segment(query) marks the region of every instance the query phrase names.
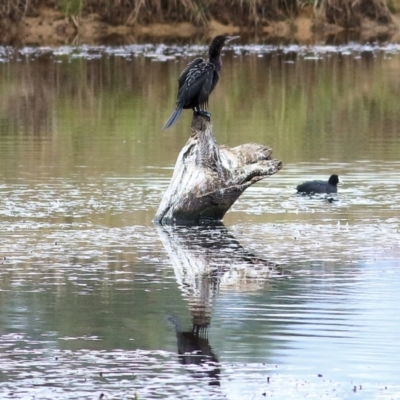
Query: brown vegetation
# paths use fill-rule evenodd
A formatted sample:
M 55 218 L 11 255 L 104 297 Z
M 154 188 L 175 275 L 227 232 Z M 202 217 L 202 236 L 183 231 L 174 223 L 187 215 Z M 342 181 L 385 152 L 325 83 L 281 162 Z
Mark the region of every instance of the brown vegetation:
M 392 0 L 389 5 L 383 0 L 322 0 L 311 3 L 307 0 L 251 0 L 247 1 L 239 0 L 176 0 L 172 1 L 154 0 L 14 0 L 3 0 L 0 5 L 0 17 L 17 20 L 23 16 L 36 16 L 40 7 L 48 7 L 59 11 L 66 16 L 75 16 L 94 13 L 98 14 L 103 21 L 111 24 L 120 25 L 160 23 L 190 22 L 203 26 L 214 20 L 224 24 L 232 24 L 243 27 L 268 25 L 272 21 L 282 20 L 298 16 L 303 9 L 313 5 L 314 11 L 325 18 L 328 23 L 333 23 L 346 27 L 359 25 L 363 17 L 382 23 L 391 23 L 391 16 L 388 5 L 393 9 L 396 5 Z
M 156 32 L 163 26 L 190 23 L 190 31 L 218 27 L 259 30 L 271 33 L 271 29 L 279 31 L 285 35 L 298 28 L 297 19 L 306 17 L 312 21 L 310 29 L 322 31 L 336 26 L 340 29 L 360 29 L 366 20 L 377 25 L 394 26 L 391 12 L 396 11 L 396 0 L 318 0 L 311 2 L 303 0 L 162 0 L 3 0 L 0 4 L 0 30 L 6 33 L 21 21 L 28 23 L 18 27 L 19 34 L 35 25 L 43 27 L 48 21 L 54 36 L 71 37 L 71 31 L 82 36 L 83 29 L 93 36 L 106 36 L 113 33 L 124 34 L 128 32 L 148 32 L 143 27 L 153 26 Z
M 391 14 L 386 4 L 383 0 L 357 0 L 353 1 L 345 0 L 323 0 L 320 5 L 319 12 L 328 23 L 338 25 L 344 28 L 350 28 L 359 27 L 366 18 L 381 24 L 390 24 L 392 20 Z

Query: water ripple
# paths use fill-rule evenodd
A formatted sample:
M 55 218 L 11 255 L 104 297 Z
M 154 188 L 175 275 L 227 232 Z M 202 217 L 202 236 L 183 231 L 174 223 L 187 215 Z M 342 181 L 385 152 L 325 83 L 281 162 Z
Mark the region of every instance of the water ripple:
M 1 62 L 7 62 L 13 59 L 22 57 L 35 58 L 46 56 L 54 57 L 55 62 L 66 57 L 69 59 L 81 58 L 89 60 L 106 56 L 121 57 L 129 59 L 133 57 L 142 56 L 149 57 L 156 61 L 162 62 L 181 57 L 194 57 L 203 54 L 207 51 L 207 46 L 193 45 L 183 45 L 183 46 L 160 44 L 131 44 L 133 45 L 120 46 L 116 47 L 110 46 L 91 46 L 87 45 L 77 46 L 61 46 L 56 49 L 48 47 L 26 47 L 16 50 L 11 47 L 0 47 L 0 52 Z M 260 56 L 276 52 L 284 54 L 297 54 L 307 60 L 313 61 L 318 60 L 333 54 L 338 54 L 349 57 L 358 58 L 362 55 L 367 54 L 383 54 L 387 56 L 396 55 L 400 54 L 400 45 L 396 43 L 375 43 L 371 44 L 349 43 L 348 44 L 336 46 L 328 45 L 286 45 L 288 46 L 276 45 L 253 44 L 243 45 L 237 44 L 229 47 L 238 56 L 255 54 Z

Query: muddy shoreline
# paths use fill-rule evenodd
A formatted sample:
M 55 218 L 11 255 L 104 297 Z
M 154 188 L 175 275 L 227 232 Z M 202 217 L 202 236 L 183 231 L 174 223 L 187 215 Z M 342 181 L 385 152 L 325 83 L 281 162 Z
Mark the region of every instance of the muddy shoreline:
M 207 27 L 199 26 L 189 23 L 178 23 L 166 24 L 158 23 L 126 25 L 112 25 L 103 21 L 98 14 L 89 14 L 85 16 L 74 16 L 66 17 L 61 13 L 49 8 L 41 8 L 35 17 L 23 17 L 17 22 L 10 19 L 3 19 L 0 26 L 1 39 L 0 43 L 4 45 L 26 45 L 51 46 L 88 44 L 92 45 L 107 44 L 125 44 L 149 41 L 157 42 L 164 41 L 196 39 L 205 40 L 217 34 L 239 34 L 243 37 L 254 42 L 276 41 L 307 44 L 331 42 L 362 41 L 385 41 L 400 42 L 400 16 L 394 16 L 391 24 L 382 24 L 365 18 L 359 27 L 352 29 L 344 29 L 338 25 L 319 22 L 312 13 L 306 10 L 295 18 L 286 21 L 272 22 L 267 26 L 257 29 L 247 29 L 233 25 L 224 25 L 216 21 L 211 21 Z

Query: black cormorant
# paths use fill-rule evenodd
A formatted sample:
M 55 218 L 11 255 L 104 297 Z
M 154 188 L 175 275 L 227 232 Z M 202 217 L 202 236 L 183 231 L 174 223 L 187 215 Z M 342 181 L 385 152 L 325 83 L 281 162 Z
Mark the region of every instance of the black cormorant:
M 178 119 L 183 109 L 188 109 L 192 108 L 194 112 L 202 113 L 209 116 L 209 113 L 206 111 L 208 103 L 208 98 L 210 94 L 214 89 L 219 79 L 219 75 L 222 65 L 220 56 L 223 45 L 240 36 L 233 36 L 219 35 L 214 38 L 211 43 L 209 49 L 209 60 L 206 61 L 202 58 L 197 58 L 190 62 L 180 76 L 178 80 L 178 92 L 176 104 L 176 108 L 161 130 L 163 130 L 173 125 Z
M 325 193 L 329 194 L 333 193 L 337 193 L 337 185 L 341 182 L 338 175 L 331 175 L 328 181 L 317 180 L 305 182 L 297 186 L 297 191 L 302 194 L 308 194 L 308 195 Z

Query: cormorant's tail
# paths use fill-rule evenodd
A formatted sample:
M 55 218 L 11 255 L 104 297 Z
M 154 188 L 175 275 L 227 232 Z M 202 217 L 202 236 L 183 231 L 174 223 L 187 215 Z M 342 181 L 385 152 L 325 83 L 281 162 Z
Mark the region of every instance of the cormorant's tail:
M 163 127 L 162 130 L 169 128 L 171 126 L 176 123 L 177 119 L 178 120 L 183 109 L 181 106 L 177 106 L 173 113 L 172 113 L 170 117 Z

